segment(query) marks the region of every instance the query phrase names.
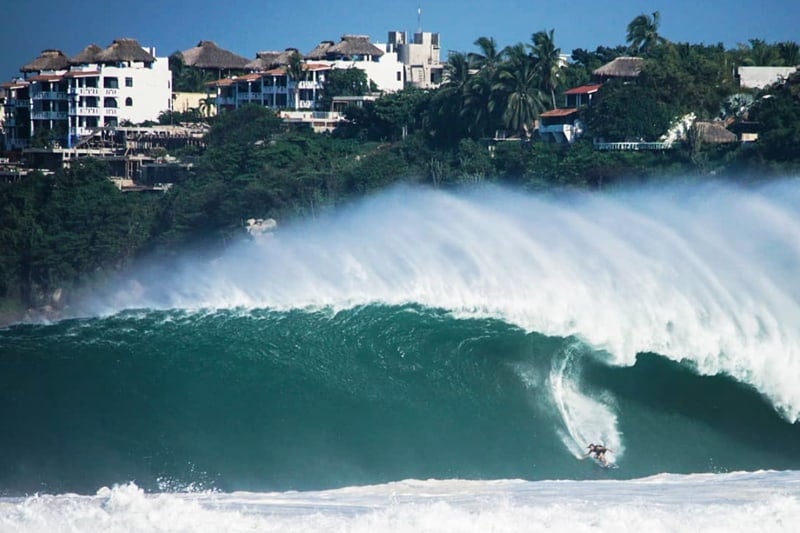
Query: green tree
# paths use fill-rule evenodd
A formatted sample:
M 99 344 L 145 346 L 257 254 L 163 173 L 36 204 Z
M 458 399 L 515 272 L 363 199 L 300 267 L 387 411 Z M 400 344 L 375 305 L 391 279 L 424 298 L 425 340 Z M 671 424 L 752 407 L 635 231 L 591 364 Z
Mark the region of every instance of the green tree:
M 666 39 L 658 34 L 658 30 L 660 23 L 660 13 L 656 11 L 651 15 L 641 14 L 637 16 L 628 24 L 626 42 L 628 42 L 630 47 L 631 53 L 647 55 L 657 46 L 666 42 Z
M 540 79 L 542 89 L 549 92 L 551 97 L 552 108 L 556 108 L 555 90 L 558 84 L 558 77 L 560 69 L 560 48 L 555 47 L 554 36 L 554 30 L 542 31 L 537 32 L 532 35 L 533 49 L 533 55 L 535 59 L 537 72 Z
M 535 121 L 540 113 L 545 107 L 544 103 L 546 99 L 540 88 L 540 81 L 536 67 L 534 63 L 521 46 L 510 48 L 509 55 L 509 61 L 505 64 L 500 76 L 497 88 L 506 95 L 506 103 L 503 115 L 503 120 L 506 128 L 528 138 L 532 133 Z
M 300 82 L 305 80 L 307 72 L 303 60 L 302 55 L 295 51 L 289 56 L 286 68 L 286 72 L 289 78 L 294 81 L 292 92 L 293 94 L 293 109 L 299 109 L 299 97 L 300 91 L 299 86 Z

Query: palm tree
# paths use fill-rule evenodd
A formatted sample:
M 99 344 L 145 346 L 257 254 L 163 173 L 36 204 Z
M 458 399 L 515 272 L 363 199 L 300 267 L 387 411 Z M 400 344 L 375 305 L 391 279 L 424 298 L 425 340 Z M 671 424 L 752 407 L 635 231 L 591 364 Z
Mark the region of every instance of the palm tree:
M 550 92 L 553 108 L 557 108 L 555 97 L 555 89 L 557 85 L 558 75 L 560 68 L 560 48 L 555 48 L 554 37 L 554 31 L 552 28 L 549 32 L 543 31 L 536 32 L 532 36 L 533 48 L 533 52 L 536 63 L 536 69 L 541 81 L 542 88 Z
M 778 43 L 778 54 L 783 62 L 784 66 L 795 66 L 800 65 L 800 47 L 797 42 L 789 41 L 788 41 Z
M 540 88 L 540 81 L 535 63 L 525 51 L 521 44 L 507 49 L 509 59 L 499 74 L 499 81 L 496 87 L 497 91 L 502 91 L 506 98 L 503 119 L 506 128 L 519 133 L 528 138 L 531 133 L 538 114 L 546 107 L 544 103 L 546 98 Z
M 294 109 L 298 109 L 299 105 L 299 82 L 304 79 L 306 72 L 304 68 L 303 58 L 298 52 L 294 52 L 289 56 L 286 68 L 286 73 L 294 82 Z
M 658 33 L 658 28 L 660 24 L 660 15 L 658 11 L 654 11 L 651 17 L 645 14 L 641 14 L 634 18 L 627 26 L 627 41 L 630 46 L 631 53 L 638 54 L 648 54 L 655 46 L 667 42 L 665 38 L 661 37 Z
M 498 66 L 502 61 L 502 51 L 499 50 L 497 43 L 493 37 L 480 37 L 474 43 L 479 49 L 480 53 L 469 53 L 467 57 L 470 63 L 470 67 L 479 70 L 487 70 L 493 75 Z
M 498 45 L 494 38 L 481 37 L 473 43 L 479 48 L 479 52 L 467 54 L 470 77 L 464 91 L 464 106 L 461 113 L 467 120 L 467 126 L 473 137 L 479 137 L 492 128 L 492 117 L 497 107 L 495 102 L 493 88 L 498 80 L 498 70 L 504 59 L 504 52 L 498 49 Z

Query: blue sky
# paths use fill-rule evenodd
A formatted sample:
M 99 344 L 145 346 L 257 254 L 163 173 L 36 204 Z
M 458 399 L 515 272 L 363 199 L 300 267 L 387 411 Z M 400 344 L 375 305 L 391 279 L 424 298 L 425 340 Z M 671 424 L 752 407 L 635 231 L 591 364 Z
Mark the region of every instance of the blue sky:
M 385 41 L 388 30 L 413 31 L 417 30 L 417 7 L 422 6 L 422 30 L 440 33 L 444 59 L 447 50 L 472 51 L 474 40 L 481 36 L 493 36 L 501 46 L 528 41 L 533 31 L 554 29 L 556 43 L 565 54 L 580 48 L 625 44 L 626 25 L 638 14 L 661 11 L 660 33 L 670 40 L 712 44 L 721 42 L 728 48 L 756 37 L 771 42 L 791 40 L 800 42 L 800 0 L 727 0 L 674 0 L 657 2 L 625 0 L 576 0 L 559 2 L 532 0 L 466 0 L 460 1 L 426 0 L 359 1 L 353 0 L 194 0 L 190 2 L 170 0 L 71 0 L 19 0 L 3 8 L 0 35 L 0 79 L 7 80 L 19 74 L 19 67 L 37 57 L 41 49 L 59 48 L 70 57 L 92 42 L 104 47 L 117 37 L 135 37 L 143 46 L 155 46 L 159 57 L 195 46 L 199 40 L 212 40 L 224 48 L 249 58 L 260 50 L 280 50 L 291 46 L 308 53 L 320 40 L 338 40 L 343 33 L 369 34 L 373 41 Z

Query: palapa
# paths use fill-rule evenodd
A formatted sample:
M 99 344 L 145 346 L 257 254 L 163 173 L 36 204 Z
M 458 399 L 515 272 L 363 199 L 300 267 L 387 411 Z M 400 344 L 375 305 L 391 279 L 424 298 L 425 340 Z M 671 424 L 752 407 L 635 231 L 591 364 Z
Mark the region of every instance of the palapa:
M 288 65 L 291 57 L 295 54 L 299 54 L 299 50 L 295 48 L 290 47 L 281 52 L 277 51 L 265 51 L 257 52 L 257 57 L 245 65 L 245 70 L 256 71 L 263 71 L 272 69 L 278 67 Z
M 31 72 L 66 70 L 69 66 L 69 59 L 62 51 L 55 49 L 48 49 L 42 51 L 38 57 L 29 63 L 20 68 L 20 72 L 26 73 Z
M 111 45 L 96 54 L 94 59 L 99 63 L 111 63 L 137 61 L 138 62 L 150 63 L 155 62 L 155 57 L 147 51 L 141 47 L 136 39 L 126 38 L 120 38 L 113 41 Z
M 644 59 L 639 57 L 628 57 L 624 56 L 617 58 L 593 71 L 593 75 L 598 77 L 615 78 L 633 78 L 638 77 L 644 63 Z
M 322 60 L 326 58 L 329 50 L 331 48 L 334 46 L 334 42 L 329 40 L 325 40 L 320 42 L 313 50 L 306 55 L 306 59 L 318 60 Z
M 384 53 L 382 50 L 369 42 L 369 37 L 365 35 L 343 35 L 339 43 L 332 46 L 327 50 L 326 59 L 338 59 L 342 58 L 347 59 L 357 56 L 372 56 L 381 57 Z
M 221 48 L 216 45 L 213 41 L 200 41 L 197 46 L 186 50 L 181 53 L 185 65 L 196 68 L 205 69 L 230 70 L 243 70 L 249 62 L 248 59 Z
M 722 124 L 715 122 L 703 122 L 697 121 L 694 125 L 701 140 L 707 143 L 724 143 L 737 142 L 737 135 L 725 128 Z
M 102 51 L 101 47 L 95 44 L 90 44 L 77 54 L 68 60 L 71 65 L 78 65 L 96 63 L 97 61 L 97 55 Z

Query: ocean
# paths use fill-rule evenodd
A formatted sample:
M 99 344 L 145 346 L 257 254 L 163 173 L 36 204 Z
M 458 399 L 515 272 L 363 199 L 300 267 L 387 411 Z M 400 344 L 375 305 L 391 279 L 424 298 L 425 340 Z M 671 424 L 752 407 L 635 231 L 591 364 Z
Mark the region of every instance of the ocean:
M 0 531 L 792 531 L 800 516 L 800 193 L 797 179 L 750 186 L 684 182 L 595 193 L 533 194 L 489 186 L 450 192 L 414 187 L 394 188 L 314 219 L 288 224 L 263 238 L 235 243 L 213 257 L 199 252 L 168 261 L 145 262 L 74 301 L 58 322 L 14 325 L 0 330 Z M 605 443 L 617 468 L 607 469 L 582 456 L 589 442 Z

